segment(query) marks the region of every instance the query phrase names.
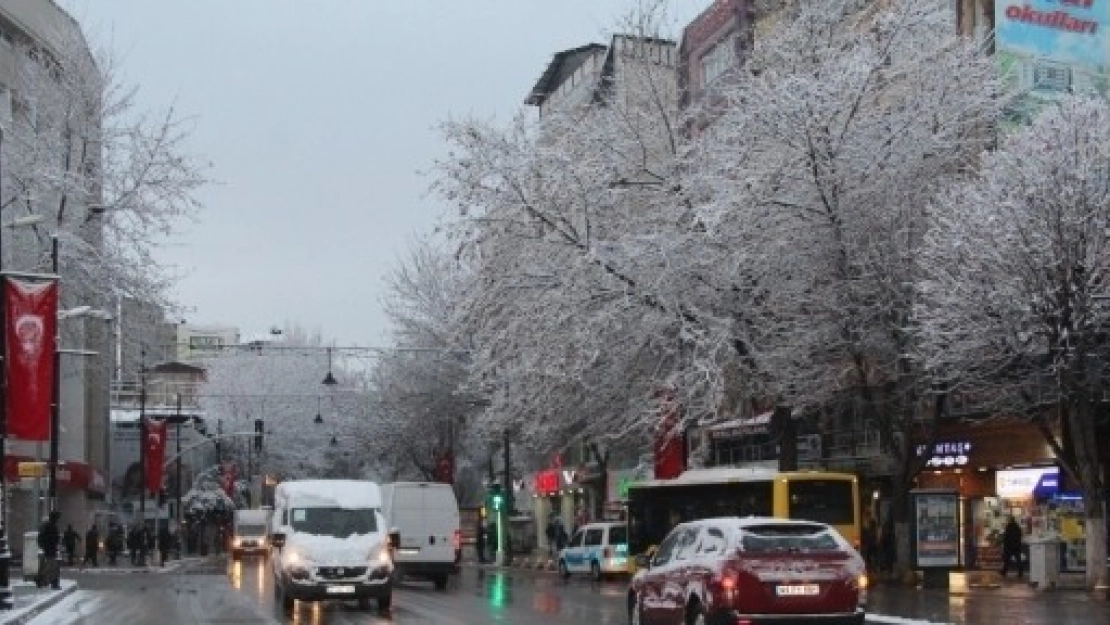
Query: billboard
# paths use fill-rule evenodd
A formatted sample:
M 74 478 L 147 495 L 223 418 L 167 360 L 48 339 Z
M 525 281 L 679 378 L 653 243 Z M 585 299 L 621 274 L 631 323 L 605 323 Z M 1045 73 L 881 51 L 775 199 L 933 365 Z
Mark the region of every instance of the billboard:
M 913 550 L 917 568 L 955 568 L 961 565 L 960 544 L 959 494 L 955 491 L 939 491 L 918 490 L 912 491 L 914 515 L 913 519 Z
M 995 33 L 996 51 L 1002 71 L 1016 87 L 1040 101 L 1061 93 L 1107 93 L 1107 71 L 1110 66 L 1110 0 L 998 0 L 995 5 Z

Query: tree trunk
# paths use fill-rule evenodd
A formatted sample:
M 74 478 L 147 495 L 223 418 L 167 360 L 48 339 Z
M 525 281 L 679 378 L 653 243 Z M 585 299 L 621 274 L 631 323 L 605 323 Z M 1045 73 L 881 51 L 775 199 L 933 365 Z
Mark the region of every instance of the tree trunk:
M 908 484 L 902 471 L 898 471 L 893 480 L 891 514 L 893 519 L 895 534 L 895 555 L 894 571 L 896 579 L 908 582 L 916 579 L 911 560 L 910 500 Z
M 1107 585 L 1107 552 L 1105 506 L 1100 496 L 1090 497 L 1085 494 L 1084 499 L 1086 514 L 1085 524 L 1086 536 L 1086 584 L 1089 589 L 1105 589 Z
M 797 437 L 791 406 L 776 406 L 771 421 L 772 430 L 779 440 L 779 450 L 778 467 L 780 471 L 798 471 L 798 460 Z

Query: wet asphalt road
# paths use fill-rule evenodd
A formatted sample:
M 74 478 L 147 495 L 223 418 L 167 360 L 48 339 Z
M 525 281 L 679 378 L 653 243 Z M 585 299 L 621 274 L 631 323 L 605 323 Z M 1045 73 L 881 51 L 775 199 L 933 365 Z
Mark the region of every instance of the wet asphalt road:
M 552 574 L 527 571 L 481 570 L 467 566 L 445 592 L 437 592 L 427 583 L 407 582 L 395 590 L 393 610 L 389 615 L 360 611 L 352 604 L 299 604 L 292 618 L 277 613 L 267 563 L 250 559 L 231 564 L 221 560 L 185 565 L 172 572 L 116 574 L 102 572 L 73 575 L 81 589 L 31 622 L 35 625 L 85 625 L 118 623 L 254 625 L 263 623 L 449 625 L 506 624 L 540 625 L 559 624 L 609 625 L 627 622 L 622 604 L 627 582 L 614 580 L 598 584 L 580 578 L 564 582 Z M 908 618 L 963 625 L 1110 625 L 1110 604 L 1081 592 L 1035 593 L 1017 583 L 960 597 L 940 591 L 893 588 L 873 589 L 871 623 L 905 623 Z

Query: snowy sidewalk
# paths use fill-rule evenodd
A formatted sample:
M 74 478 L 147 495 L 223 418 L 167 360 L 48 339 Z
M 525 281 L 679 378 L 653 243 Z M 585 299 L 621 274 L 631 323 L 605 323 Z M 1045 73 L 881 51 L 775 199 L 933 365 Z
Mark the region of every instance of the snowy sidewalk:
M 23 625 L 45 610 L 53 606 L 74 592 L 77 588 L 77 583 L 73 580 L 63 578 L 60 583 L 62 589 L 56 590 L 45 588 L 38 588 L 33 582 L 16 581 L 12 582 L 14 609 L 6 612 L 0 612 L 0 622 L 4 625 Z

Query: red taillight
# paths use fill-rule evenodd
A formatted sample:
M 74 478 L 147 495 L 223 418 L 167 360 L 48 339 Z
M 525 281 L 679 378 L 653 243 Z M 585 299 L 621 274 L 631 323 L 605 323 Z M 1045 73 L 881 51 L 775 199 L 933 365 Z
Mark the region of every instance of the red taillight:
M 726 591 L 735 590 L 738 584 L 738 576 L 736 572 L 731 570 L 726 570 L 722 572 L 721 584 L 721 588 Z
M 461 530 L 455 529 L 453 537 L 453 541 L 454 549 L 459 550 L 461 547 Z

